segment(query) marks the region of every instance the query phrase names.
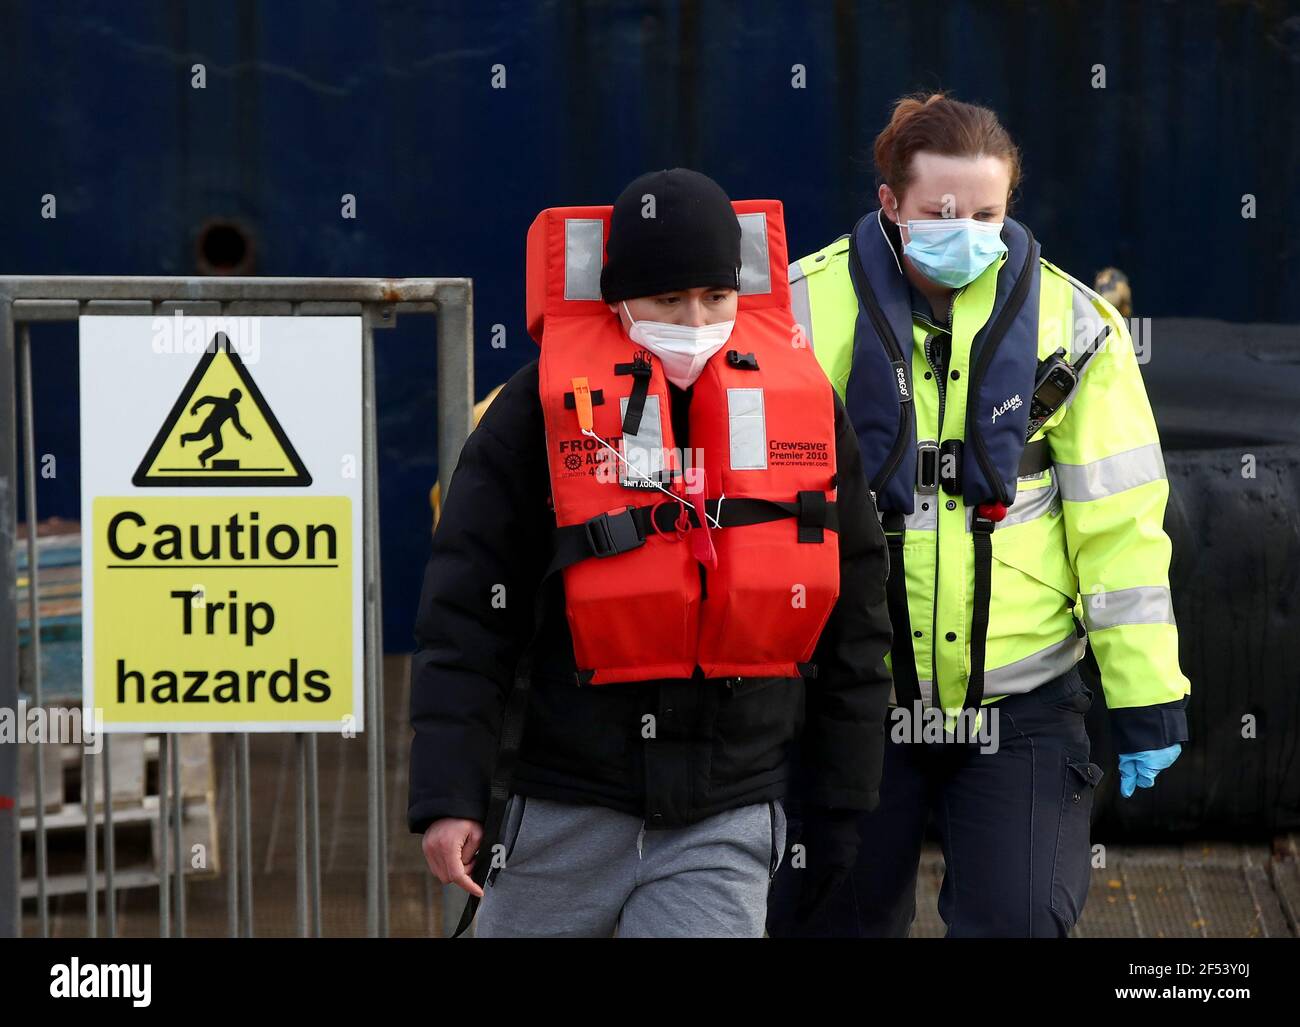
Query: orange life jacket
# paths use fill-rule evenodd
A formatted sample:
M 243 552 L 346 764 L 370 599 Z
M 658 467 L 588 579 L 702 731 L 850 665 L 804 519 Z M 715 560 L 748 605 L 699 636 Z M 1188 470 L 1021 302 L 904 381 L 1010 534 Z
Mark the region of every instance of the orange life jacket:
M 658 360 L 628 337 L 617 315 L 600 299 L 599 280 L 610 207 L 552 208 L 539 213 L 528 234 L 528 330 L 542 347 L 538 373 L 558 542 L 552 568 L 561 567 L 579 680 L 590 684 L 693 677 L 765 676 L 794 677 L 803 673 L 840 590 L 833 392 L 791 314 L 782 208 L 777 201 L 741 201 L 733 204 L 743 228 L 739 310 L 728 342 L 712 357 L 691 390 L 687 452 L 676 453 L 668 384 Z

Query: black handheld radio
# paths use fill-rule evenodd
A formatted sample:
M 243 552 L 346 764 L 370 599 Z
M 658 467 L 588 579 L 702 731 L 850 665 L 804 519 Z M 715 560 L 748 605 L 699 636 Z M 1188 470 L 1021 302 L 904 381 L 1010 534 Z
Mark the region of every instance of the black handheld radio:
M 1025 440 L 1030 439 L 1065 402 L 1077 385 L 1083 366 L 1109 334 L 1110 326 L 1103 326 L 1102 330 L 1083 352 L 1074 366 L 1065 361 L 1065 350 L 1061 347 L 1038 364 Z

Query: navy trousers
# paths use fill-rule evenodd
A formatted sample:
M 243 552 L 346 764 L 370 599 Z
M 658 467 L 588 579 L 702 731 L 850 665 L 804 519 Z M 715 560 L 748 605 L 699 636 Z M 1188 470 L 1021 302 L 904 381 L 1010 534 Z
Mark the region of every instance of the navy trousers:
M 787 853 L 769 898 L 768 932 L 771 936 L 906 937 L 914 920 L 916 887 L 921 846 L 929 822 L 937 829 L 946 865 L 938 906 L 949 937 L 1064 937 L 1073 928 L 1086 900 L 1090 874 L 1089 824 L 1094 790 L 1103 772 L 1090 761 L 1090 744 L 1083 722 L 1093 697 L 1075 668 L 1029 693 L 1008 697 L 984 709 L 997 711 L 997 750 L 983 754 L 978 744 L 895 741 L 890 719 L 879 808 L 861 817 L 861 847 L 854 872 L 809 922 L 797 922 L 796 911 L 803 873 Z M 791 802 L 788 850 L 799 843 L 798 803 Z

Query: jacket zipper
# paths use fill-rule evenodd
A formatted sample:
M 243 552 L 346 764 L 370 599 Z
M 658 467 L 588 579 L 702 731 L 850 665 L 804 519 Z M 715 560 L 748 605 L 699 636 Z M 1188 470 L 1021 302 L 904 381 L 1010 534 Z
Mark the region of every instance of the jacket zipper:
M 939 593 L 939 540 L 940 520 L 938 508 L 939 499 L 937 491 L 934 500 L 936 504 L 935 519 L 935 560 L 934 583 L 932 593 L 932 613 L 930 625 L 931 644 L 932 686 L 931 706 L 937 708 L 941 706 L 937 657 L 937 600 Z M 925 351 L 927 362 L 934 373 L 939 396 L 938 419 L 935 438 L 941 445 L 946 396 L 946 362 L 932 359 L 930 341 L 934 340 L 940 344 L 936 348 L 942 356 L 942 335 L 928 336 Z M 950 297 L 947 321 L 948 339 L 952 338 L 952 324 L 956 295 L 955 290 Z
M 936 377 L 939 399 L 938 424 L 935 441 L 941 441 L 946 395 L 946 363 L 936 363 L 931 348 L 931 342 L 941 341 L 942 334 L 930 335 L 928 333 L 923 350 L 927 363 Z M 957 293 L 961 290 L 955 290 L 950 294 L 946 324 L 946 332 L 950 341 L 952 336 L 952 324 Z M 945 331 L 928 319 L 923 319 L 927 325 L 934 327 L 936 331 L 941 333 Z M 938 352 L 942 353 L 942 347 L 937 347 Z
M 945 376 L 946 372 L 946 364 L 941 360 L 935 360 L 936 354 L 931 351 L 931 342 L 940 343 L 935 349 L 941 351 L 941 336 L 928 336 L 925 348 L 925 356 L 937 383 L 939 403 L 938 412 L 938 428 L 936 434 L 936 442 L 941 440 L 946 398 Z

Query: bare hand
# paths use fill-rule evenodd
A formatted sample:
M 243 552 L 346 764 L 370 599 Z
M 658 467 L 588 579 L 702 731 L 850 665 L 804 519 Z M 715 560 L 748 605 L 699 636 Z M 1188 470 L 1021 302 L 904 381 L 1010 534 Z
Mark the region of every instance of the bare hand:
M 454 884 L 476 898 L 483 898 L 483 890 L 471 878 L 477 852 L 483 836 L 483 825 L 476 821 L 454 818 L 443 818 L 433 822 L 423 836 L 422 849 L 430 869 L 442 884 Z

